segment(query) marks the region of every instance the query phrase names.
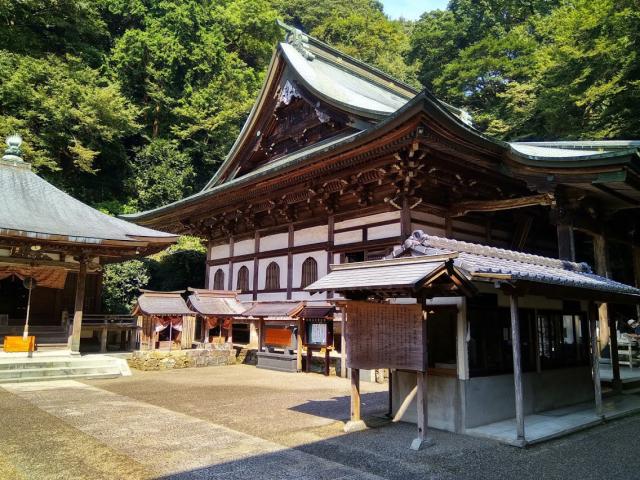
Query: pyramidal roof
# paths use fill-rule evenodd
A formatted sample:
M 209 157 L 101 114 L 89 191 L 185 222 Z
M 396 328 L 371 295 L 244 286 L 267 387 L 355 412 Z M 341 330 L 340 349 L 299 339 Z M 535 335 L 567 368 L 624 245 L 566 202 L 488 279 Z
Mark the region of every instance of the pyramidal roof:
M 107 215 L 77 200 L 49 183 L 33 172 L 30 165 L 20 158 L 18 145 L 9 148 L 6 154 L 0 161 L 0 236 L 44 241 L 96 245 L 106 244 L 127 247 L 146 247 L 156 244 L 161 246 L 176 242 L 179 236 L 144 227 Z

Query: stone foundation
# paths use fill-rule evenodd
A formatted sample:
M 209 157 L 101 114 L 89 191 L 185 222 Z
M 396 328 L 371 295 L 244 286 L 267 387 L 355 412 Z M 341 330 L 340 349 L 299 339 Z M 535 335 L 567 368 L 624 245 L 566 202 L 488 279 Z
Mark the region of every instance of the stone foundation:
M 196 367 L 231 365 L 236 363 L 235 351 L 226 345 L 211 345 L 211 348 L 184 350 L 160 351 L 162 350 L 146 351 L 136 351 L 132 353 L 131 357 L 128 361 L 130 367 L 140 370 L 146 371 L 157 370 L 165 370 Z

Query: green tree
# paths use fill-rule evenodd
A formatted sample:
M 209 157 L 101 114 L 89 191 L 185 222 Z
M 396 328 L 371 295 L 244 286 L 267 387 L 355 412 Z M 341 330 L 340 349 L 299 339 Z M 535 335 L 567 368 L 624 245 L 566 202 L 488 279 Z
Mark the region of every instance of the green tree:
M 112 313 L 126 314 L 131 312 L 137 298 L 140 294 L 140 289 L 144 288 L 148 285 L 150 278 L 148 267 L 144 261 L 140 260 L 131 260 L 126 262 L 106 265 L 103 271 L 102 304 L 105 312 Z
M 132 169 L 131 190 L 138 193 L 132 200 L 130 206 L 140 211 L 154 208 L 180 199 L 192 192 L 195 174 L 188 155 L 180 151 L 175 143 L 164 139 L 154 139 L 148 144 L 138 150 L 134 159 Z

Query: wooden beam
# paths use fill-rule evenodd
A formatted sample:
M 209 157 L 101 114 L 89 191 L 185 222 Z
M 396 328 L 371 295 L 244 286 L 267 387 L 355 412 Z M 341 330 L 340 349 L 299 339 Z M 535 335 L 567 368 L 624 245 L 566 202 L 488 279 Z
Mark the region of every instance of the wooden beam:
M 450 210 L 450 217 L 456 217 L 463 216 L 471 212 L 487 212 L 508 210 L 540 205 L 552 205 L 554 196 L 551 194 L 546 193 L 535 195 L 515 198 L 498 200 L 476 201 L 461 202 L 452 206 Z
M 608 278 L 610 277 L 610 270 L 609 261 L 607 253 L 607 244 L 604 235 L 593 235 L 593 241 L 595 270 L 598 275 Z M 598 306 L 599 316 L 599 345 L 600 352 L 601 354 L 609 343 L 610 335 L 609 320 L 609 308 L 608 303 L 604 302 Z
M 286 285 L 287 292 L 286 297 L 288 301 L 292 298 L 293 278 L 293 256 L 292 249 L 294 245 L 294 227 L 291 222 L 288 227 L 288 243 L 287 266 L 287 287 Z
M 425 447 L 433 444 L 432 440 L 428 438 L 427 434 L 428 422 L 428 406 L 427 383 L 427 370 L 423 372 L 416 372 L 417 382 L 417 395 L 416 399 L 417 411 L 417 415 L 418 437 L 412 441 L 411 448 L 413 450 L 419 450 Z
M 633 265 L 634 278 L 635 286 L 640 289 L 640 247 L 632 247 Z M 637 318 L 640 319 L 640 304 L 636 305 L 637 314 Z
M 515 404 L 517 441 L 523 445 L 526 443 L 525 435 L 524 414 L 524 406 L 522 378 L 521 357 L 520 332 L 519 323 L 518 304 L 516 295 L 510 295 L 511 332 L 512 336 L 513 365 L 514 373 Z
M 572 226 L 564 224 L 557 224 L 558 252 L 558 259 L 575 262 L 576 258 L 574 235 Z
M 257 299 L 258 286 L 259 264 L 259 258 L 258 254 L 260 253 L 260 234 L 258 230 L 256 230 L 254 236 L 254 254 L 253 277 L 253 293 L 252 297 L 255 302 Z
M 85 257 L 81 257 L 79 263 L 79 269 L 77 275 L 74 312 L 72 334 L 69 346 L 72 353 L 76 354 L 80 354 L 80 344 L 82 325 L 85 292 L 87 269 L 87 260 Z

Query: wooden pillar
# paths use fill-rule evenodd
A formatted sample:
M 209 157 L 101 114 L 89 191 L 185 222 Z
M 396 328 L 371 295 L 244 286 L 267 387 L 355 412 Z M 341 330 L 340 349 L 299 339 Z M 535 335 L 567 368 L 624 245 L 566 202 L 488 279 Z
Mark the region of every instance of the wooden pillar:
M 598 275 L 608 278 L 610 275 L 608 258 L 606 248 L 606 242 L 603 235 L 593 235 L 594 256 L 595 270 Z M 601 303 L 598 309 L 599 313 L 598 317 L 599 317 L 598 325 L 599 329 L 598 333 L 599 339 L 599 348 L 601 353 L 609 343 L 610 333 L 608 318 L 609 316 L 609 307 L 607 303 Z
M 228 274 L 228 279 L 227 288 L 229 291 L 233 290 L 233 268 L 234 246 L 234 239 L 233 235 L 230 235 L 229 240 L 229 251 Z
M 433 442 L 427 437 L 428 421 L 428 406 L 427 383 L 427 371 L 422 372 L 416 372 L 417 380 L 417 395 L 416 399 L 417 409 L 417 415 L 418 437 L 414 439 L 411 445 L 411 450 L 419 450 L 423 447 L 430 445 Z
M 296 339 L 297 346 L 296 353 L 296 359 L 297 371 L 300 372 L 302 371 L 302 360 L 303 338 L 303 332 L 304 320 L 299 317 L 298 320 L 298 325 Z
M 294 229 L 293 224 L 289 224 L 288 231 L 288 243 L 287 266 L 287 274 L 286 297 L 288 301 L 292 298 L 293 282 L 293 255 L 292 251 L 294 244 Z
M 409 207 L 409 203 L 406 197 L 402 199 L 401 222 L 401 242 L 408 238 L 411 234 L 411 211 Z
M 575 243 L 573 229 L 571 225 L 561 224 L 557 224 L 558 252 L 559 259 L 575 262 Z
M 333 254 L 334 240 L 334 216 L 329 214 L 327 222 L 328 227 L 327 260 L 327 273 L 331 272 L 330 271 L 330 266 L 333 262 L 334 252 Z M 328 291 L 326 295 L 328 299 L 333 298 L 333 291 Z M 346 377 L 346 374 L 343 376 Z
M 615 391 L 620 392 L 622 391 L 622 384 L 620 374 L 619 354 L 618 347 L 616 321 L 610 317 L 606 319 L 609 325 L 610 337 L 610 354 L 612 369 L 612 385 Z
M 264 343 L 265 327 L 265 323 L 264 318 L 260 317 L 259 322 L 259 327 L 258 336 L 259 334 L 258 350 L 260 353 L 263 349 Z
M 259 336 L 258 331 L 255 320 L 253 320 L 249 322 L 249 345 L 253 347 L 257 347 L 259 343 Z
M 340 341 L 341 341 L 340 371 L 340 375 L 343 379 L 347 377 L 346 355 L 347 357 L 346 336 L 346 312 L 343 311 L 341 337 Z
M 205 288 L 212 289 L 210 274 L 211 267 L 209 263 L 211 259 L 212 249 L 212 242 L 211 238 L 208 238 L 206 246 L 207 250 L 206 252 L 205 273 Z
M 133 329 L 129 329 L 129 347 L 132 351 L 136 349 L 138 330 L 137 328 L 131 328 Z
M 258 254 L 260 251 L 260 233 L 256 230 L 254 237 L 254 252 L 253 279 L 253 285 L 252 287 L 253 293 L 252 297 L 255 302 L 257 299 L 257 295 L 259 283 L 259 259 Z
M 394 417 L 393 416 L 393 373 L 392 369 L 389 369 L 388 384 L 388 409 L 387 416 L 390 418 Z
M 596 414 L 601 417 L 603 416 L 602 400 L 602 392 L 599 365 L 599 351 L 597 339 L 596 323 L 597 311 L 595 305 L 590 303 L 588 307 L 588 316 L 589 332 L 591 348 L 591 359 L 592 375 L 594 387 L 594 394 Z
M 227 333 L 227 342 L 231 344 L 233 343 L 233 319 L 230 319 L 229 326 Z
M 640 289 L 640 247 L 634 246 L 632 248 L 634 278 L 636 287 Z M 637 311 L 636 312 L 636 319 L 640 321 L 640 303 L 636 307 Z
M 106 326 L 102 326 L 100 332 L 100 352 L 104 354 L 107 350 L 108 331 Z
M 80 344 L 82 325 L 85 292 L 87 269 L 87 259 L 81 256 L 79 264 L 79 270 L 77 274 L 73 323 L 72 333 L 69 346 L 72 353 L 76 354 L 80 354 Z
M 348 433 L 354 432 L 366 429 L 366 425 L 361 418 L 361 405 L 360 382 L 360 369 L 351 368 L 351 392 L 350 415 L 350 419 L 344 427 L 344 431 Z
M 511 331 L 512 337 L 513 363 L 514 377 L 515 401 L 517 440 L 524 445 L 525 441 L 524 408 L 521 363 L 521 356 L 520 333 L 517 296 L 510 295 Z

